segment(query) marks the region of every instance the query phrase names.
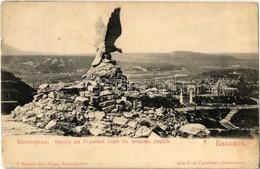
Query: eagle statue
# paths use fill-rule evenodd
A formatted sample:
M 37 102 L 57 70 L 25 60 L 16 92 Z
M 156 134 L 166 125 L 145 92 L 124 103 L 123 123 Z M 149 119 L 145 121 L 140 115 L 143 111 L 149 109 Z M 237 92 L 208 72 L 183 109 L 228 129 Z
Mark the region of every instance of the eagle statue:
M 118 51 L 118 52 L 122 53 L 122 51 L 121 49 L 116 47 L 115 44 L 115 42 L 120 35 L 121 35 L 122 31 L 120 19 L 120 12 L 121 8 L 116 8 L 112 13 L 108 23 L 106 27 L 101 18 L 100 17 L 95 26 L 97 35 L 97 38 L 95 44 L 96 49 L 97 53 L 95 58 L 93 62 L 92 61 L 92 66 L 94 67 L 98 66 L 101 62 L 102 60 L 111 61 L 111 55 L 110 53 Z

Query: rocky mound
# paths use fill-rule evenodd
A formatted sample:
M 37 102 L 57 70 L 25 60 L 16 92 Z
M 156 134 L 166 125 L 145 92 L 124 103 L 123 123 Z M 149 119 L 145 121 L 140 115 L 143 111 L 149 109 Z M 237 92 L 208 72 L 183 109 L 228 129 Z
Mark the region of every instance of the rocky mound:
M 72 135 L 83 136 L 87 135 L 102 136 L 119 136 L 142 137 L 147 137 L 153 132 L 162 137 L 173 136 L 177 136 L 179 128 L 183 125 L 187 123 L 186 116 L 174 111 L 173 106 L 178 104 L 177 100 L 173 98 L 169 92 L 154 88 L 150 89 L 142 90 L 138 87 L 134 87 L 123 74 L 119 66 L 112 63 L 107 63 L 103 62 L 96 67 L 91 68 L 81 81 L 68 84 L 64 83 L 54 84 L 45 84 L 41 85 L 35 96 L 33 101 L 23 106 L 19 106 L 12 112 L 12 116 L 15 120 L 25 122 L 46 129 L 53 130 L 62 135 Z
M 22 81 L 21 80 L 20 78 L 16 77 L 11 73 L 2 69 L 1 70 L 1 85 L 2 89 L 1 93 L 2 107 L 2 113 L 5 114 L 10 114 L 11 111 L 18 105 L 24 105 L 24 104 L 32 101 L 33 100 L 33 96 L 35 93 L 37 91 Z

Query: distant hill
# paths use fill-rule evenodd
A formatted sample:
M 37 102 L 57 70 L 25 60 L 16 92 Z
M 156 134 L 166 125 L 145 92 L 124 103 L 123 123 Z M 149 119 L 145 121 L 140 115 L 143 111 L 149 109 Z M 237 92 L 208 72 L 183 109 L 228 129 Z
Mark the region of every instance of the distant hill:
M 253 53 L 246 54 L 236 53 L 222 54 L 216 53 L 218 54 L 201 53 L 189 51 L 175 51 L 168 53 L 113 53 L 112 58 L 121 66 L 123 70 L 136 71 L 163 71 L 183 69 L 184 68 L 192 71 L 200 69 L 211 68 L 234 67 L 258 68 L 258 55 Z M 87 54 L 83 56 L 77 55 L 72 55 L 62 56 L 45 53 L 40 53 L 36 52 L 19 50 L 7 44 L 3 43 L 2 46 L 2 59 L 1 66 L 7 70 L 18 75 L 34 74 L 55 73 L 69 73 L 71 72 L 86 73 L 89 68 L 96 54 Z
M 71 72 L 76 72 L 83 71 L 82 69 L 86 70 L 90 68 L 91 63 L 94 58 L 94 56 L 62 56 L 2 56 L 2 67 L 14 73 L 14 72 L 27 73 L 36 73 L 40 74 L 47 73 L 52 73 Z
M 161 65 L 165 64 L 174 66 L 177 68 L 184 67 L 188 69 L 198 69 L 208 67 L 239 67 L 254 68 L 258 69 L 258 61 L 254 60 L 259 58 L 257 54 L 210 54 L 202 53 L 187 51 L 175 51 L 170 53 L 133 53 L 113 54 L 113 58 L 114 58 L 119 62 L 127 62 L 128 66 L 133 65 L 139 66 L 142 64 L 152 64 Z
M 238 60 L 234 57 L 230 55 L 223 55 L 209 54 L 193 52 L 185 51 L 176 51 L 171 53 L 171 61 L 172 61 L 178 64 L 185 65 L 189 65 L 189 67 L 210 66 L 219 66 L 221 67 L 230 65 L 237 61 Z
M 231 60 L 235 60 L 236 58 L 231 55 L 221 54 L 209 54 L 196 52 L 186 51 L 173 51 L 175 52 L 171 52 L 171 57 L 177 59 L 184 60 L 182 61 L 194 60 L 198 60 L 202 61 L 205 60 L 209 60 L 209 59 L 214 61 L 223 60 L 227 61 Z
M 259 60 L 259 56 L 258 53 L 233 53 L 232 56 L 233 56 L 237 59 L 240 59 L 249 60 L 247 59 L 252 60 Z
M 182 51 L 177 51 L 170 53 L 113 53 L 112 57 L 122 69 L 127 76 L 132 79 L 145 79 L 166 77 L 171 76 L 177 73 L 180 74 L 195 74 L 215 70 L 229 69 L 248 68 L 258 69 L 258 61 L 254 59 L 239 59 L 231 54 L 228 55 L 224 54 L 209 54 L 192 52 Z M 94 60 L 95 54 L 91 54 L 82 56 L 76 55 L 61 56 L 49 55 L 45 56 L 41 55 L 22 55 L 17 56 L 3 55 L 1 58 L 1 67 L 14 74 L 30 85 L 36 88 L 43 83 L 71 82 L 80 79 L 82 75 L 86 74 L 90 67 L 93 60 Z

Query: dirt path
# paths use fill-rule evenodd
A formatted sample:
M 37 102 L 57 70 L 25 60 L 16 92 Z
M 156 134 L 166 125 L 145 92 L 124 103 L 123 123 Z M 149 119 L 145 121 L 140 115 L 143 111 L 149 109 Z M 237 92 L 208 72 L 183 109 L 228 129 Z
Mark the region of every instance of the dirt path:
M 1 116 L 2 128 L 2 134 L 5 135 L 40 135 L 54 135 L 56 134 L 48 130 L 38 128 L 25 123 L 19 122 L 17 122 L 11 119 L 10 115 L 3 115 Z

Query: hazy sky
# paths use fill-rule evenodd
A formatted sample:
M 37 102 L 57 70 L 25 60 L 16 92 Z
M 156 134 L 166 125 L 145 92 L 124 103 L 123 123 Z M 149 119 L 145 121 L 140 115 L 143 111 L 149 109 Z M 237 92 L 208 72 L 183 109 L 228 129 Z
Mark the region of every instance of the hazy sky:
M 11 46 L 20 50 L 59 54 L 81 54 L 94 53 L 95 30 L 94 25 L 100 15 L 106 24 L 109 17 L 115 7 L 121 7 L 121 19 L 123 31 L 116 43 L 118 47 L 122 48 L 124 52 L 167 52 L 179 50 L 186 50 L 200 52 L 214 53 L 218 52 L 222 53 L 229 52 L 258 52 L 258 38 L 257 7 L 257 3 L 155 3 L 129 2 L 131 3 L 85 2 L 13 2 L 4 2 L 2 5 L 2 32 L 3 42 Z

